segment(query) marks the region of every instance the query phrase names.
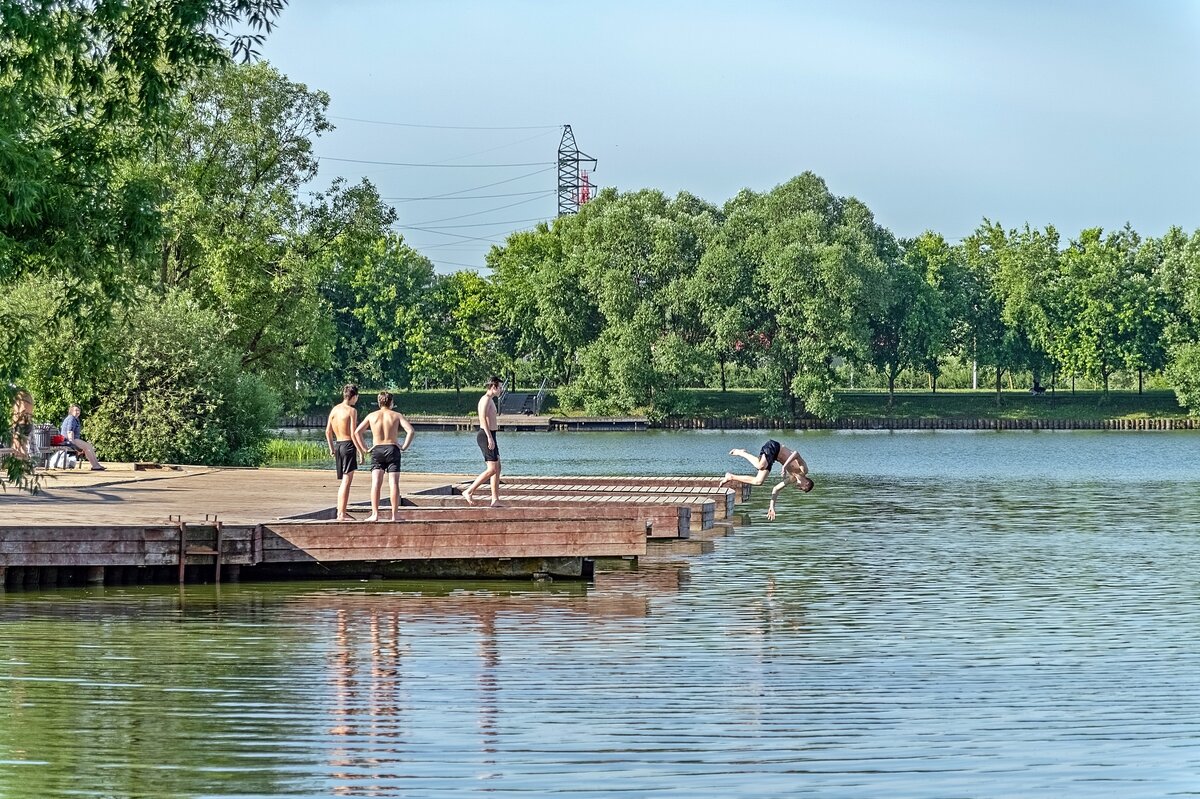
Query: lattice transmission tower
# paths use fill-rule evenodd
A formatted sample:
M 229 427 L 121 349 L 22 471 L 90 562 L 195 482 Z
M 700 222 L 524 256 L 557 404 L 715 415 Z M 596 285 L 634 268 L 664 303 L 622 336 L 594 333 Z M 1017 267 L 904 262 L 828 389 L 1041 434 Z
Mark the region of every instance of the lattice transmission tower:
M 577 213 L 580 207 L 593 197 L 593 189 L 588 172 L 596 168 L 598 160 L 578 150 L 571 125 L 563 125 L 563 131 L 558 150 L 558 216 Z

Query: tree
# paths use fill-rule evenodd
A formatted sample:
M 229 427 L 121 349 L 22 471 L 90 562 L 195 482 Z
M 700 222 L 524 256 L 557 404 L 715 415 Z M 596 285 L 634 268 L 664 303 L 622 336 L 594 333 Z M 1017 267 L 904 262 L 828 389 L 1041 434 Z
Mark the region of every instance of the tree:
M 941 299 L 932 285 L 926 282 L 924 255 L 916 242 L 905 242 L 905 256 L 888 265 L 883 276 L 883 298 L 881 304 L 868 315 L 870 338 L 866 361 L 883 373 L 887 381 L 889 397 L 889 410 L 893 405 L 896 379 L 902 370 L 926 367 L 935 364 L 948 336 L 948 326 Z
M 332 307 L 335 337 L 332 373 L 325 381 L 325 389 L 336 391 L 341 383 L 352 382 L 378 386 L 410 386 L 413 378 L 412 332 L 423 325 L 422 309 L 427 307 L 435 276 L 432 263 L 407 245 L 399 234 L 389 233 L 374 241 L 366 251 L 358 252 L 360 242 L 353 238 L 344 243 L 355 245 L 350 252 L 340 246 L 333 257 L 334 265 L 322 289 L 324 300 Z
M 169 4 L 144 0 L 12 0 L 0 4 L 0 147 L 0 291 L 31 277 L 60 298 L 72 297 L 64 306 L 89 336 L 101 335 L 115 302 L 128 297 L 137 281 L 136 266 L 154 241 L 157 221 L 153 208 L 153 183 L 136 168 L 137 157 L 162 129 L 163 118 L 178 89 L 192 77 L 236 55 L 251 57 L 286 0 L 178 0 Z M 6 312 L 0 321 L 7 328 L 0 336 L 0 396 L 7 406 L 8 385 L 24 371 L 30 338 L 29 317 Z
M 497 338 L 495 331 L 493 287 L 475 272 L 461 271 L 436 278 L 414 325 L 407 330 L 406 345 L 410 348 L 412 379 L 451 385 L 459 392 L 464 381 L 475 382 L 498 370 L 498 356 L 495 349 Z
M 367 180 L 355 186 L 336 180 L 328 191 L 302 200 L 300 189 L 317 175 L 317 162 L 312 153 L 313 139 L 331 128 L 324 115 L 329 96 L 290 81 L 267 64 L 228 66 L 195 83 L 178 105 L 176 126 L 157 158 L 164 189 L 164 232 L 157 265 L 162 287 L 186 287 L 206 305 L 219 311 L 230 322 L 226 341 L 241 353 L 242 366 L 260 375 L 295 408 L 306 404 L 314 388 L 307 376 L 324 374 L 331 365 L 335 339 L 331 308 L 321 290 L 337 265 L 370 259 L 396 217 Z
M 969 337 L 967 353 L 974 362 L 995 368 L 996 404 L 1001 402 L 1002 378 L 1005 371 L 1026 367 L 1035 361 L 1034 346 L 1023 329 L 1010 325 L 1005 316 L 1005 286 L 1002 265 L 1012 258 L 1010 238 L 1001 225 L 985 219 L 978 229 L 961 243 L 966 267 L 966 326 Z
M 753 268 L 753 326 L 742 340 L 760 356 L 766 373 L 795 416 L 797 399 L 802 400 L 806 411 L 826 418 L 835 415 L 833 361 L 834 357 L 859 357 L 865 352 L 868 339 L 868 313 L 880 304 L 880 277 L 887 262 L 899 253 L 894 237 L 875 223 L 867 207 L 853 198 L 834 198 L 820 178 L 808 172 L 762 195 L 744 191 L 725 205 L 725 221 L 712 246 L 727 248 L 733 269 Z

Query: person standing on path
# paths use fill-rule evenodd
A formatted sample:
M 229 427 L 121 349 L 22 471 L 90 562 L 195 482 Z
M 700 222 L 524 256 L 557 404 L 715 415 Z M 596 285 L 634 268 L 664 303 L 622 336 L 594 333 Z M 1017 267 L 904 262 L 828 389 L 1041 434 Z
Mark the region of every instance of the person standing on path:
M 502 383 L 498 376 L 492 375 L 487 382 L 486 389 L 479 401 L 477 408 L 480 429 L 477 433 L 476 440 L 485 460 L 485 469 L 462 494 L 465 501 L 469 504 L 473 504 L 473 493 L 486 481 L 490 480 L 491 494 L 491 507 L 499 507 L 499 487 L 501 471 L 501 463 L 497 437 L 497 412 L 494 400 L 503 392 Z
M 752 485 L 763 485 L 775 463 L 779 461 L 784 480 L 772 489 L 767 515 L 768 520 L 775 520 L 775 503 L 779 492 L 791 482 L 796 488 L 806 493 L 812 490 L 814 483 L 808 476 L 808 466 L 799 453 L 772 439 L 767 441 L 756 456 L 743 449 L 730 450 L 730 455 L 742 457 L 758 470 L 755 476 L 742 476 L 727 472 L 718 484 L 722 486 L 737 483 Z
M 371 450 L 372 476 L 371 500 L 373 513 L 364 521 L 373 522 L 379 520 L 379 505 L 382 486 L 385 473 L 389 481 L 391 506 L 391 520 L 396 522 L 399 503 L 399 475 L 401 467 L 401 453 L 410 447 L 414 432 L 413 427 L 404 416 L 392 410 L 393 398 L 390 392 L 382 391 L 377 395 L 378 409 L 367 416 L 355 429 L 356 441 L 362 446 L 362 433 L 369 427 L 371 431 L 373 444 Z M 401 428 L 406 432 L 403 446 L 398 443 L 398 433 Z
M 348 503 L 352 484 L 358 465 L 358 454 L 362 441 L 354 432 L 358 425 L 357 411 L 355 407 L 358 400 L 358 387 L 354 384 L 347 384 L 343 390 L 343 401 L 330 410 L 325 433 L 330 455 L 334 460 L 336 477 L 340 482 L 337 498 L 337 521 L 349 521 L 354 519 L 348 514 Z M 365 445 L 360 448 L 365 452 Z
M 76 404 L 72 404 L 60 427 L 60 431 L 67 443 L 86 457 L 93 471 L 105 471 L 105 467 L 99 462 L 92 444 L 84 440 L 81 436 L 81 408 Z

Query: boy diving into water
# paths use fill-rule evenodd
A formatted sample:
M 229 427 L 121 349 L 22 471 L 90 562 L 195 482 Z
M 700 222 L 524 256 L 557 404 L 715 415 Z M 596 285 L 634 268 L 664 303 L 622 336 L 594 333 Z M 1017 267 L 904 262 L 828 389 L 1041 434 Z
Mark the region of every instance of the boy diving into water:
M 774 464 L 779 462 L 784 479 L 773 488 L 767 514 L 768 520 L 775 520 L 775 503 L 779 492 L 790 483 L 800 490 L 806 493 L 812 490 L 814 483 L 808 476 L 808 466 L 798 452 L 782 445 L 777 440 L 767 440 L 756 457 L 743 449 L 730 450 L 730 455 L 742 457 L 758 470 L 756 476 L 742 476 L 727 472 L 718 485 L 725 486 L 737 483 L 752 485 L 762 485 L 769 475 Z

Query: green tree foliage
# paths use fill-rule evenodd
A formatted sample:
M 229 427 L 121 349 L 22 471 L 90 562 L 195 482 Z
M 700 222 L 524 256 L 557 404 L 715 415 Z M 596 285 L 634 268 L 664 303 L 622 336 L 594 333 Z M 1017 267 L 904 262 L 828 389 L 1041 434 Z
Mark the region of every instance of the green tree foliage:
M 162 131 L 164 119 L 178 90 L 196 75 L 235 56 L 250 57 L 285 4 L 285 0 L 6 0 L 0 3 L 0 293 L 29 280 L 60 302 L 59 316 L 72 316 L 81 341 L 93 342 L 102 338 L 113 309 L 129 297 L 140 279 L 138 265 L 154 244 L 157 227 L 154 181 L 138 167 L 138 157 Z M 9 384 L 25 371 L 40 314 L 9 309 L 0 312 L 0 395 L 7 397 Z M 102 364 L 93 360 L 78 364 L 81 374 L 96 374 Z
M 942 358 L 953 351 L 962 351 L 964 340 L 969 340 L 966 326 L 967 290 L 967 273 L 960 249 L 951 246 L 939 233 L 927 232 L 903 244 L 903 261 L 921 277 L 936 297 L 936 302 L 921 314 L 918 340 L 919 366 L 929 374 L 931 390 L 936 391 Z
M 565 257 L 563 232 L 583 223 L 579 218 L 591 214 L 596 203 L 609 201 L 612 193 L 606 192 L 583 209 L 580 216 L 561 218 L 551 226 L 540 224 L 535 230 L 513 234 L 503 246 L 493 247 L 487 257 L 497 298 L 497 314 L 506 332 L 507 351 L 513 359 L 524 359 L 563 383 L 571 382 L 579 349 L 599 337 L 602 321 L 594 298 L 585 285 L 582 261 Z
M 414 378 L 414 345 L 419 339 L 418 331 L 426 324 L 423 309 L 436 279 L 432 263 L 407 245 L 398 234 L 388 233 L 364 243 L 358 237 L 347 237 L 338 244 L 322 293 L 332 310 L 336 336 L 332 368 L 324 387 L 327 393 L 336 394 L 342 383 L 349 382 L 378 386 L 410 386 Z M 358 246 L 365 243 L 365 251 L 358 251 Z
M 870 336 L 867 361 L 885 375 L 889 393 L 889 409 L 893 404 L 896 379 L 903 369 L 925 369 L 934 372 L 938 355 L 943 351 L 949 335 L 949 324 L 941 297 L 934 286 L 927 282 L 928 260 L 933 243 L 919 240 L 905 243 L 903 257 L 890 263 L 884 270 L 881 302 L 868 316 Z
M 759 352 L 764 369 L 793 414 L 797 412 L 796 399 L 802 400 L 806 411 L 826 418 L 835 415 L 833 361 L 834 357 L 858 357 L 865 352 L 869 338 L 868 315 L 881 304 L 881 275 L 899 252 L 893 236 L 875 223 L 868 209 L 856 199 L 834 197 L 820 178 L 808 172 L 762 195 L 744 191 L 725 205 L 725 222 L 715 240 L 735 263 L 725 269 L 754 269 L 751 327 L 742 336 L 741 344 Z
M 497 337 L 496 332 L 497 324 L 493 285 L 473 272 L 462 271 L 446 276 L 437 277 L 420 308 L 416 323 L 407 329 L 406 344 L 410 349 L 412 379 L 437 384 L 451 384 L 460 391 L 462 384 L 478 382 L 499 369 L 500 358 L 496 349 Z
M 302 406 L 316 387 L 309 378 L 329 370 L 338 337 L 327 289 L 344 273 L 358 273 L 364 263 L 399 253 L 389 242 L 389 226 L 396 217 L 368 181 L 352 186 L 336 180 L 331 189 L 310 199 L 301 198 L 301 188 L 318 174 L 312 150 L 313 139 L 331 128 L 325 117 L 328 96 L 292 82 L 267 64 L 229 65 L 194 83 L 178 105 L 175 127 L 155 161 L 164 185 L 164 233 L 156 265 L 162 287 L 185 287 L 228 321 L 227 342 L 239 352 L 243 367 L 263 376 L 293 406 Z
M 1100 229 L 1085 230 L 1062 255 L 1064 281 L 1063 354 L 1067 368 L 1101 381 L 1107 392 L 1111 374 L 1119 368 L 1131 364 L 1161 363 L 1165 358 L 1147 343 L 1146 338 L 1159 338 L 1151 331 L 1160 330 L 1165 320 L 1157 289 L 1152 284 L 1155 266 L 1145 261 L 1154 259 L 1152 251 L 1147 249 L 1148 257 L 1138 258 L 1140 239 L 1129 227 L 1105 237 Z
M 87 420 L 88 435 L 104 458 L 123 460 L 152 459 L 161 462 L 201 464 L 255 465 L 261 461 L 268 434 L 280 411 L 277 398 L 257 376 L 243 372 L 238 353 L 225 342 L 223 321 L 217 312 L 204 308 L 184 291 L 171 290 L 165 296 L 143 291 L 119 323 L 121 331 L 113 337 L 117 363 L 96 387 L 99 402 Z
M 560 401 L 585 407 L 591 412 L 603 409 L 625 412 L 650 406 L 666 411 L 680 386 L 692 383 L 704 375 L 701 346 L 705 337 L 690 287 L 707 242 L 717 230 L 717 209 L 684 192 L 672 199 L 657 191 L 646 190 L 622 195 L 606 191 L 578 215 L 556 224 L 569 274 L 579 274 L 586 297 L 582 304 L 594 308 L 601 333 L 578 349 L 580 373 L 568 390 L 560 393 Z

